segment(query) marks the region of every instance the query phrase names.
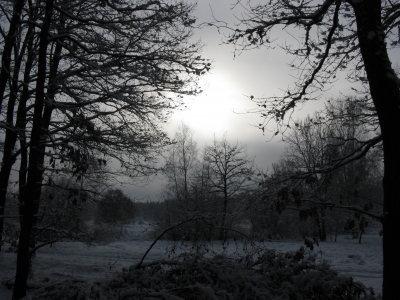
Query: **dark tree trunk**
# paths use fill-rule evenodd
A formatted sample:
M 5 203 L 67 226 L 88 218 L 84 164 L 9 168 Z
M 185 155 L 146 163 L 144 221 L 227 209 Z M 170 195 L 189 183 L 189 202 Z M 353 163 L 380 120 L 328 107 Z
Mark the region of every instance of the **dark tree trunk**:
M 322 227 L 320 215 L 318 208 L 314 208 L 313 212 L 313 216 L 317 227 L 318 233 L 318 237 L 320 241 L 322 237 Z
M 14 109 L 17 97 L 18 89 L 18 76 L 22 57 L 17 57 L 19 53 L 14 53 L 15 59 L 16 57 L 13 75 L 11 81 L 11 86 L 6 115 L 7 126 L 5 136 L 3 155 L 0 173 L 0 216 L 4 216 L 5 210 L 7 190 L 12 166 L 16 162 L 13 153 L 17 135 L 13 127 L 14 121 Z M 26 0 L 15 1 L 13 12 L 8 33 L 4 41 L 3 53 L 2 58 L 0 74 L 0 111 L 1 113 L 5 90 L 7 83 L 11 77 L 11 72 L 10 67 L 13 48 L 17 50 L 16 44 L 20 22 L 22 9 Z M 4 221 L 4 217 L 0 217 L 0 252 L 1 250 L 1 242 L 3 237 Z
M 24 81 L 23 89 L 21 94 L 17 112 L 16 129 L 19 137 L 20 147 L 20 158 L 19 181 L 19 197 L 20 201 L 19 206 L 19 212 L 22 217 L 23 211 L 23 205 L 24 193 L 26 185 L 27 163 L 27 146 L 25 130 L 26 130 L 26 120 L 27 112 L 26 105 L 30 97 L 29 83 L 31 76 L 30 76 L 32 68 L 34 62 L 35 54 L 33 46 L 33 31 L 28 45 L 27 51 L 28 55 L 25 66 L 23 83 Z
M 11 58 L 12 50 L 15 44 L 20 24 L 21 14 L 23 7 L 25 3 L 25 0 L 17 0 L 14 5 L 13 10 L 12 18 L 11 19 L 8 33 L 4 41 L 1 66 L 0 75 L 0 113 L 2 110 L 2 104 L 5 90 L 8 80 L 10 77 L 10 70 Z
M 40 157 L 39 166 L 44 164 L 45 143 L 48 136 L 48 130 L 50 123 L 53 110 L 53 104 L 55 97 L 55 95 L 58 89 L 57 84 L 57 75 L 59 63 L 61 59 L 62 45 L 58 42 L 54 48 L 54 52 L 50 54 L 52 58 L 50 65 L 49 75 L 48 86 L 46 97 L 47 101 L 45 105 L 42 119 L 41 134 Z M 31 243 L 32 247 L 35 247 L 36 231 L 35 229 L 37 225 L 37 217 L 39 210 L 39 201 L 37 201 L 35 206 L 33 222 L 32 226 L 33 230 L 31 238 Z M 65 19 L 61 18 L 59 26 L 59 33 L 62 34 L 64 27 L 64 20 Z M 42 185 L 42 179 L 39 184 Z
M 318 217 L 320 218 L 320 235 L 319 237 L 320 241 L 326 241 L 327 236 L 326 234 L 326 230 L 325 213 L 325 208 L 320 208 L 320 212 Z
M 31 50 L 33 41 L 31 36 L 32 30 L 28 30 L 27 37 L 15 61 L 14 72 L 11 90 L 7 107 L 7 127 L 5 137 L 3 155 L 0 173 L 0 215 L 4 215 L 4 211 L 6 203 L 6 197 L 12 166 L 14 165 L 17 155 L 14 151 L 19 129 L 20 122 L 18 121 L 21 113 L 26 114 L 25 109 L 25 104 L 29 96 L 28 85 L 26 84 L 21 94 L 19 108 L 22 104 L 23 109 L 18 109 L 16 126 L 14 128 L 14 110 L 18 93 L 18 75 L 20 71 L 21 63 L 26 49 L 28 52 L 27 56 L 28 56 L 25 68 L 24 82 L 27 83 L 29 79 L 29 75 L 32 67 L 32 60 L 33 54 Z M 0 218 L 0 241 L 2 240 L 4 225 L 4 218 Z M 1 250 L 1 242 L 0 244 L 0 252 Z
M 338 231 L 339 229 L 340 220 L 340 216 L 338 213 L 336 220 L 335 236 L 335 237 L 334 241 L 337 242 Z
M 383 139 L 384 161 L 384 176 L 383 180 L 384 202 L 384 210 L 382 219 L 383 229 L 383 300 L 391 299 L 398 289 L 398 274 L 400 267 L 400 155 L 400 102 L 399 81 L 390 63 L 385 42 L 385 34 L 382 27 L 381 16 L 381 1 L 376 0 L 358 1 L 352 4 L 355 12 L 357 24 L 360 47 L 369 84 L 371 94 L 378 116 Z
M 226 185 L 225 183 L 224 196 L 223 211 L 221 223 L 220 237 L 220 240 L 225 241 L 226 239 L 226 228 L 225 230 L 226 225 L 227 203 L 228 205 L 228 195 L 226 189 Z
M 38 58 L 38 70 L 36 86 L 36 97 L 35 102 L 30 146 L 27 182 L 23 200 L 24 204 L 17 256 L 17 266 L 15 282 L 13 293 L 13 299 L 20 299 L 26 296 L 27 285 L 27 281 L 29 273 L 30 263 L 30 245 L 35 212 L 39 202 L 41 194 L 41 186 L 43 173 L 44 147 L 41 140 L 43 135 L 42 128 L 43 117 L 42 113 L 44 105 L 45 92 L 47 48 L 48 43 L 47 40 L 50 24 L 52 19 L 53 5 L 53 0 L 46 0 L 46 11 L 40 34 L 40 42 Z
M 14 127 L 14 108 L 16 103 L 18 90 L 18 76 L 21 63 L 21 60 L 17 60 L 15 64 L 9 98 L 7 108 L 6 120 L 7 124 L 4 143 L 3 154 L 2 162 L 0 172 L 0 216 L 4 216 L 5 211 L 6 199 L 7 191 L 12 167 L 15 163 L 16 157 L 13 153 L 17 137 L 16 131 Z M 0 252 L 1 250 L 1 243 L 3 235 L 4 222 L 4 218 L 0 218 Z

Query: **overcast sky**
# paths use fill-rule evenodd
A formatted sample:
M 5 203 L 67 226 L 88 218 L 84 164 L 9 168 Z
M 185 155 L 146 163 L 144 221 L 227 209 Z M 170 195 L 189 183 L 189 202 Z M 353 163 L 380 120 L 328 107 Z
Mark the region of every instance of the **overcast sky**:
M 199 148 L 210 143 L 214 135 L 219 139 L 227 131 L 229 141 L 247 144 L 249 156 L 256 156 L 255 164 L 264 170 L 273 163 L 277 161 L 284 148 L 284 143 L 278 138 L 268 142 L 270 136 L 263 136 L 261 130 L 251 125 L 258 124 L 260 120 L 259 115 L 253 114 L 242 114 L 248 110 L 254 108 L 254 104 L 245 96 L 265 97 L 282 94 L 293 81 L 292 71 L 288 64 L 293 57 L 287 54 L 278 47 L 270 51 L 265 48 L 248 51 L 234 57 L 234 49 L 232 45 L 225 45 L 220 41 L 224 38 L 215 27 L 205 27 L 195 32 L 194 39 L 202 41 L 205 45 L 202 54 L 203 58 L 213 59 L 213 69 L 202 81 L 203 94 L 193 99 L 187 99 L 187 109 L 175 113 L 166 129 L 172 138 L 177 127 L 182 121 L 187 124 L 193 129 Z M 199 0 L 196 12 L 197 24 L 213 21 L 213 14 L 216 19 L 225 21 L 232 25 L 238 22 L 236 18 L 243 11 L 239 6 L 232 10 L 232 0 L 221 0 L 217 1 Z M 350 85 L 342 78 L 326 93 L 322 97 L 321 101 L 314 101 L 308 104 L 297 113 L 298 117 L 303 117 L 317 109 L 323 108 L 325 99 L 341 94 L 351 94 Z M 163 182 L 156 180 L 145 187 L 140 188 L 128 185 L 123 188 L 134 199 L 142 199 L 147 196 L 153 201 L 157 201 Z M 277 30 L 275 34 L 278 39 L 276 43 L 280 45 L 288 41 L 289 37 L 286 32 Z

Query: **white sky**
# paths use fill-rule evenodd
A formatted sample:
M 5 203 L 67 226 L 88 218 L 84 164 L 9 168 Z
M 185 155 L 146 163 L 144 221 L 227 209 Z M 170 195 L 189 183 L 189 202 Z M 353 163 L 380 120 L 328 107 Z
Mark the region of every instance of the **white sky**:
M 234 58 L 234 49 L 232 45 L 223 45 L 221 41 L 224 37 L 213 27 L 206 27 L 196 31 L 194 38 L 196 40 L 200 39 L 205 45 L 202 54 L 203 58 L 213 59 L 213 67 L 210 73 L 203 80 L 203 94 L 193 99 L 187 99 L 187 110 L 175 112 L 166 128 L 171 138 L 182 121 L 190 126 L 194 131 L 199 147 L 209 144 L 215 134 L 218 139 L 227 131 L 229 141 L 248 144 L 248 154 L 256 157 L 255 161 L 257 166 L 264 170 L 273 163 L 278 161 L 284 148 L 284 144 L 279 137 L 267 143 L 270 136 L 263 136 L 261 131 L 252 125 L 260 123 L 259 114 L 239 114 L 256 107 L 246 96 L 265 97 L 282 94 L 282 90 L 286 90 L 289 85 L 293 83 L 292 71 L 288 64 L 293 58 L 278 47 L 272 50 L 265 48 L 244 52 Z M 217 1 L 205 0 L 199 0 L 196 15 L 198 19 L 196 24 L 213 21 L 212 11 L 216 19 L 226 21 L 232 25 L 238 23 L 235 14 L 239 15 L 240 11 L 239 7 L 231 10 L 233 0 L 221 0 Z M 297 117 L 303 117 L 324 106 L 324 100 L 343 94 L 351 94 L 350 86 L 343 73 L 343 78 L 339 78 L 338 82 L 327 92 L 323 94 L 321 100 L 311 102 L 301 109 L 297 109 Z M 139 199 L 147 195 L 156 202 L 162 183 L 158 179 L 144 188 L 126 187 L 125 191 L 133 198 Z M 278 30 L 274 34 L 279 38 L 275 44 L 279 45 L 288 42 L 289 36 L 286 32 Z

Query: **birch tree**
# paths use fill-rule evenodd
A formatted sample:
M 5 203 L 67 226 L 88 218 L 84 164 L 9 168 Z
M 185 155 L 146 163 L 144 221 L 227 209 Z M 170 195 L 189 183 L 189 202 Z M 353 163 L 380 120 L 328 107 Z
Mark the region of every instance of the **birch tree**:
M 170 147 L 168 152 L 164 169 L 164 173 L 168 181 L 163 191 L 162 197 L 166 201 L 168 209 L 163 219 L 163 225 L 169 227 L 186 220 L 196 217 L 196 220 L 188 223 L 184 226 L 171 232 L 174 239 L 180 239 L 189 240 L 196 244 L 213 238 L 216 226 L 215 221 L 218 217 L 219 213 L 214 194 L 210 193 L 208 176 L 206 164 L 200 154 L 197 143 L 194 139 L 194 133 L 189 126 L 183 123 L 176 132 L 173 143 Z

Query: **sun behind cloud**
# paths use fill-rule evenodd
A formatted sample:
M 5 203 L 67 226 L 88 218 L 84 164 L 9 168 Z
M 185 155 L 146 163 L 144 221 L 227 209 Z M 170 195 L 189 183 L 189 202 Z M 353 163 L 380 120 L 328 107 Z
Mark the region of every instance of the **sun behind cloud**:
M 228 76 L 221 73 L 215 73 L 207 76 L 206 81 L 203 85 L 203 93 L 195 98 L 188 99 L 184 110 L 174 113 L 171 119 L 172 124 L 183 122 L 193 129 L 197 133 L 202 135 L 211 137 L 215 134 L 220 134 L 230 130 L 238 115 L 234 113 L 237 111 L 243 111 L 246 98 L 240 90 Z

